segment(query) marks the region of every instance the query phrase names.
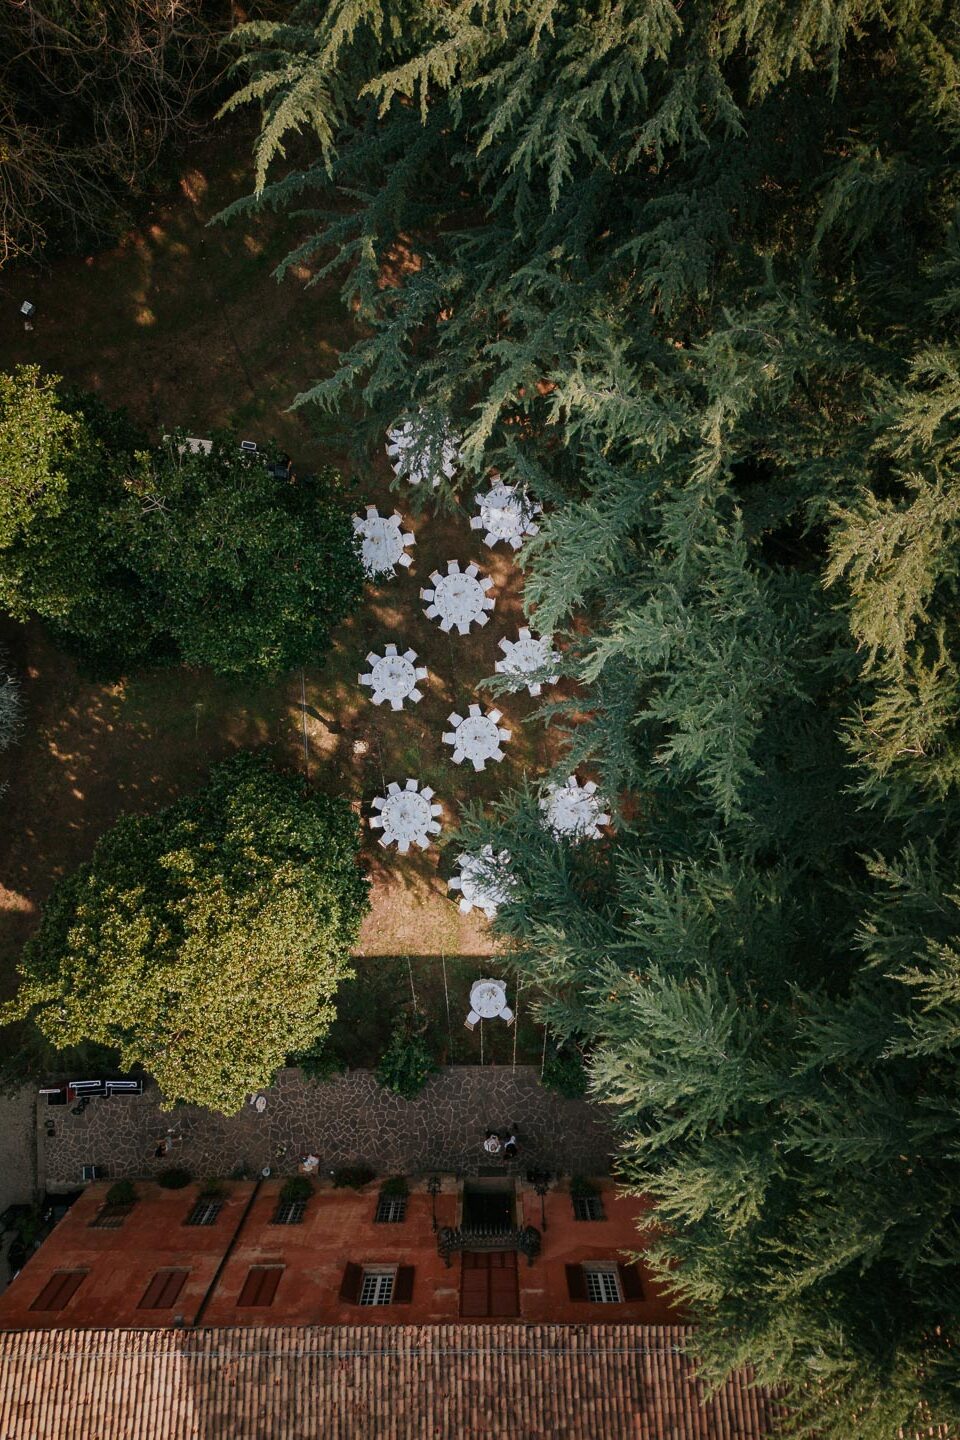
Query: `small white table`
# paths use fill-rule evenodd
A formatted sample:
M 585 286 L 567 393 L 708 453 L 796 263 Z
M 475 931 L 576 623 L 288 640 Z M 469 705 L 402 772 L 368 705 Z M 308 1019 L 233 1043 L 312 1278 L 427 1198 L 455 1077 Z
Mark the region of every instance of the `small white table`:
M 491 709 L 485 716 L 478 704 L 470 704 L 468 717 L 463 717 L 454 711 L 449 715 L 448 722 L 453 728 L 442 735 L 443 742 L 453 747 L 453 763 L 460 764 L 466 759 L 470 760 L 477 772 L 484 770 L 487 759 L 500 762 L 504 757 L 500 744 L 510 740 L 512 732 L 498 725 L 503 716 L 499 710 Z
M 459 909 L 464 915 L 476 908 L 482 910 L 488 919 L 493 919 L 500 905 L 506 902 L 512 881 L 508 870 L 510 859 L 509 851 L 504 850 L 495 856 L 491 845 L 485 845 L 477 855 L 461 854 L 457 860 L 461 874 L 448 879 L 448 889 L 460 892 Z
M 540 803 L 545 826 L 558 836 L 566 836 L 574 840 L 601 837 L 601 826 L 610 824 L 611 816 L 603 811 L 604 800 L 597 792 L 597 785 L 590 780 L 581 785 L 575 776 L 570 776 L 563 785 L 548 785 Z
M 495 662 L 495 672 L 517 678 L 516 689 L 523 688 L 523 677 L 542 672 L 559 661 L 559 654 L 552 649 L 552 636 L 534 637 L 528 627 L 520 627 L 516 642 L 503 638 L 499 642 L 499 647 L 503 652 L 503 658 Z M 526 681 L 526 688 L 531 696 L 539 696 L 543 684 L 555 684 L 559 678 L 557 674 L 551 674 L 541 681 Z
M 441 478 L 452 478 L 456 471 L 460 456 L 460 441 L 445 428 L 442 440 L 432 442 L 427 438 L 422 410 L 416 424 L 411 419 L 387 431 L 386 451 L 396 475 L 414 485 L 429 481 L 435 489 L 440 484 Z
M 480 979 L 473 984 L 470 993 L 470 1009 L 466 1023 L 471 1029 L 479 1020 L 499 1018 L 510 1024 L 514 1018 L 512 1010 L 507 1006 L 505 985 L 502 981 L 495 979 Z
M 394 711 L 400 711 L 406 699 L 416 704 L 423 698 L 422 693 L 417 687 L 417 681 L 427 679 L 427 668 L 416 666 L 417 653 L 410 648 L 400 655 L 395 644 L 389 643 L 384 648 L 382 657 L 371 651 L 366 658 L 372 670 L 358 675 L 358 683 L 371 689 L 371 700 L 376 706 L 387 700 Z
M 492 580 L 485 576 L 481 577 L 477 565 L 470 563 L 463 572 L 458 560 L 450 560 L 445 577 L 435 570 L 430 577 L 433 587 L 421 589 L 420 598 L 428 602 L 424 612 L 428 619 L 438 619 L 442 630 L 447 633 L 454 625 L 461 635 L 468 635 L 471 624 L 485 625 L 495 605 L 495 599 L 487 593 L 492 589 Z
M 433 802 L 434 791 L 428 786 L 421 787 L 416 779 L 408 778 L 403 789 L 395 782 L 389 783 L 386 797 L 377 797 L 372 802 L 372 809 L 380 813 L 370 816 L 369 823 L 372 829 L 382 829 L 379 844 L 386 847 L 395 842 L 399 853 L 407 853 L 412 842 L 422 849 L 427 849 L 431 843 L 430 836 L 440 834 L 441 826 L 438 817 L 443 813 L 440 804 Z
M 365 517 L 353 515 L 353 526 L 355 533 L 361 537 L 361 559 L 366 574 L 370 578 L 395 574 L 397 564 L 408 568 L 412 563 L 412 557 L 406 553 L 407 548 L 416 544 L 413 533 L 402 533 L 402 518 L 398 512 L 382 516 L 374 506 L 367 506 Z
M 541 508 L 518 493 L 516 487 L 505 484 L 498 480 L 485 495 L 477 491 L 475 499 L 481 513 L 470 520 L 471 529 L 484 531 L 484 543 L 491 548 L 501 541 L 505 541 L 515 550 L 519 549 L 525 536 L 538 533 L 539 527 L 533 518 L 541 512 Z

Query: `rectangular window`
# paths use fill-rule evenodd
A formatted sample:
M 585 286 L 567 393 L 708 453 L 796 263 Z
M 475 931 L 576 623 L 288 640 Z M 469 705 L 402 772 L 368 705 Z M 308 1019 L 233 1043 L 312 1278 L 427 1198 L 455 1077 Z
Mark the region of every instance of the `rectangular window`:
M 196 1202 L 186 1218 L 184 1223 L 190 1226 L 209 1226 L 214 1224 L 221 1210 L 223 1202 L 218 1199 L 201 1199 Z
M 603 1221 L 605 1217 L 601 1195 L 576 1195 L 572 1197 L 574 1219 L 580 1221 Z
M 137 1308 L 150 1309 L 162 1309 L 172 1307 L 179 1296 L 189 1271 L 180 1269 L 162 1269 L 154 1275 Z
M 249 1271 L 237 1302 L 238 1306 L 269 1306 L 275 1296 L 284 1268 L 281 1264 L 273 1266 L 253 1266 Z
M 88 1272 L 84 1270 L 70 1271 L 55 1271 L 29 1308 L 34 1311 L 45 1310 L 62 1310 L 79 1288 Z
M 270 1223 L 278 1225 L 298 1225 L 303 1222 L 306 1206 L 306 1201 L 280 1201 L 277 1206 Z
M 391 1303 L 393 1295 L 395 1272 L 391 1270 L 372 1270 L 364 1269 L 359 1300 L 360 1306 L 387 1305 Z
M 586 1269 L 585 1274 L 588 1300 L 594 1303 L 621 1303 L 623 1299 L 618 1272 L 615 1268 L 603 1269 Z
M 383 1196 L 379 1196 L 375 1218 L 375 1223 L 400 1223 L 404 1221 L 405 1217 L 407 1200 L 405 1196 Z
M 102 1206 L 94 1218 L 90 1222 L 90 1226 L 94 1228 L 106 1228 L 113 1229 L 121 1227 L 125 1219 L 131 1212 L 134 1204 L 133 1203 L 109 1204 Z

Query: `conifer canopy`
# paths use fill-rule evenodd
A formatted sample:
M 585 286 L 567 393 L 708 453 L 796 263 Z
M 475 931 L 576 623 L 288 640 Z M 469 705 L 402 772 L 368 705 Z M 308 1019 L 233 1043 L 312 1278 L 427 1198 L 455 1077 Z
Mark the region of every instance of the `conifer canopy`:
M 657 1264 L 698 1321 L 701 1351 L 714 1376 L 750 1359 L 762 1380 L 787 1383 L 801 1433 L 884 1440 L 960 1414 L 960 1048 L 960 629 L 956 615 L 960 548 L 960 33 L 950 0 L 560 3 L 310 0 L 280 25 L 241 26 L 237 100 L 262 106 L 258 192 L 244 203 L 300 210 L 304 241 L 289 259 L 338 276 L 365 330 L 334 373 L 298 398 L 350 416 L 352 434 L 372 446 L 397 418 L 421 414 L 464 435 L 464 490 L 492 467 L 546 506 L 540 534 L 524 548 L 527 606 L 540 630 L 558 633 L 586 724 L 555 708 L 571 739 L 564 769 L 588 764 L 622 805 L 614 838 L 570 848 L 542 831 L 534 794 L 507 797 L 495 815 L 468 819 L 465 839 L 512 853 L 517 883 L 497 920 L 521 970 L 545 989 L 551 1029 L 588 1046 L 593 1092 L 617 1107 L 623 1175 L 658 1202 Z

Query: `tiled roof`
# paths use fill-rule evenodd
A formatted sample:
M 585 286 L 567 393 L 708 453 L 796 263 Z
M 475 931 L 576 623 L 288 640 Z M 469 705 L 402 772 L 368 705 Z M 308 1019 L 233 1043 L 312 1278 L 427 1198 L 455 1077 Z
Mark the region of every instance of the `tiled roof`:
M 335 1326 L 178 1330 L 67 1330 L 0 1333 L 0 1440 L 455 1440 L 505 1436 L 512 1440 L 760 1440 L 771 1434 L 777 1407 L 769 1395 L 740 1380 L 730 1382 L 707 1404 L 684 1351 L 690 1332 L 682 1326 L 463 1324 L 426 1326 Z

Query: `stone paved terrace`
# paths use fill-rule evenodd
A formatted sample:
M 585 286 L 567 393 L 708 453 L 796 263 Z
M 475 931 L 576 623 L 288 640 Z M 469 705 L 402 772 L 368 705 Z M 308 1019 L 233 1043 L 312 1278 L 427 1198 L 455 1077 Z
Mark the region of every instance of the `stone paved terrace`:
M 261 1115 L 250 1105 L 231 1118 L 188 1105 L 162 1111 L 157 1090 L 149 1086 L 143 1096 L 92 1100 L 79 1117 L 63 1107 L 38 1106 L 40 1172 L 49 1188 L 78 1186 L 83 1164 L 100 1165 L 108 1178 L 148 1178 L 170 1165 L 186 1166 L 197 1178 L 224 1177 L 242 1168 L 253 1174 L 269 1166 L 274 1174 L 295 1173 L 300 1155 L 311 1151 L 321 1158 L 320 1174 L 340 1166 L 367 1163 L 379 1174 L 415 1174 L 436 1170 L 470 1175 L 491 1167 L 522 1172 L 534 1165 L 557 1173 L 606 1174 L 614 1143 L 603 1110 L 587 1102 L 566 1100 L 540 1085 L 536 1067 L 448 1067 L 433 1076 L 418 1097 L 409 1102 L 380 1087 L 369 1070 L 353 1070 L 323 1083 L 311 1082 L 293 1067 L 280 1072 Z M 516 1124 L 521 1150 L 514 1165 L 498 1164 L 481 1149 L 487 1128 L 502 1129 Z M 153 1151 L 171 1129 L 175 1141 L 168 1157 L 156 1159 Z

